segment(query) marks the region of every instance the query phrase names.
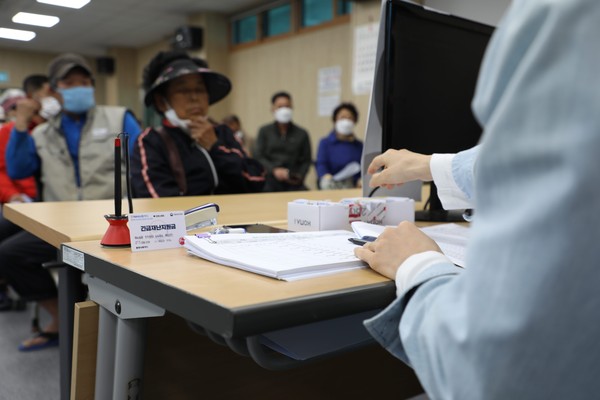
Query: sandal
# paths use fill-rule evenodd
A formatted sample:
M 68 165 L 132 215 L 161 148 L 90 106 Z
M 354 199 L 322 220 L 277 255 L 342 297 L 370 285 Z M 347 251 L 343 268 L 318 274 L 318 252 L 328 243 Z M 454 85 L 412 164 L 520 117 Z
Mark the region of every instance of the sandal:
M 40 350 L 51 347 L 56 347 L 59 343 L 59 334 L 56 332 L 39 332 L 31 339 L 37 339 L 39 338 L 44 340 L 38 343 L 27 345 L 25 343 L 21 343 L 18 348 L 20 351 L 24 352 Z

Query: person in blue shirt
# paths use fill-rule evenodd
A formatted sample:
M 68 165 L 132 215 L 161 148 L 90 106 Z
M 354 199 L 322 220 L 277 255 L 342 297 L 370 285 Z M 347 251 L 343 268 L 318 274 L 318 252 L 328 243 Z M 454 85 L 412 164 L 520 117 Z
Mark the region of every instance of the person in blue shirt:
M 34 175 L 38 176 L 41 189 L 37 195 L 44 201 L 63 201 L 108 199 L 113 197 L 114 187 L 114 139 L 119 132 L 127 132 L 130 136 L 130 143 L 134 143 L 141 130 L 133 114 L 123 107 L 105 106 L 96 105 L 94 95 L 94 79 L 91 68 L 83 58 L 75 54 L 61 54 L 50 63 L 48 76 L 53 93 L 63 111 L 34 129 L 30 136 L 27 131 L 26 112 L 35 113 L 34 106 L 23 112 L 23 118 L 16 121 L 7 146 L 6 155 L 7 172 L 13 180 Z M 42 267 L 42 263 L 56 259 L 56 249 L 28 232 L 22 232 L 0 243 L 0 276 L 4 276 L 11 287 L 23 298 L 35 301 L 51 315 L 51 321 L 32 338 L 21 343 L 19 349 L 23 351 L 37 350 L 58 344 L 58 303 L 56 286 L 49 272 Z
M 472 107 L 484 131 L 480 146 L 469 153 L 458 153 L 449 170 L 466 200 L 477 207 L 466 255 L 467 269 L 456 268 L 442 253 L 436 244 L 410 222 L 386 230 L 376 241 L 354 251 L 375 270 L 396 281 L 397 297 L 384 311 L 364 323 L 373 336 L 391 353 L 413 367 L 428 396 L 437 399 L 585 399 L 598 398 L 600 366 L 600 320 L 597 313 L 600 308 L 600 248 L 595 242 L 600 236 L 600 186 L 596 184 L 600 167 L 600 119 L 597 114 L 600 107 L 600 52 L 592 38 L 600 37 L 600 3 L 594 0 L 514 0 L 493 36 L 484 58 Z M 374 160 L 368 171 L 391 170 L 374 184 L 387 185 L 402 183 L 390 172 L 407 160 L 401 153 L 390 153 Z M 433 167 L 430 175 L 418 173 L 415 177 L 433 178 Z
M 319 188 L 324 190 L 331 189 L 353 188 L 360 185 L 360 166 L 363 144 L 355 135 L 356 124 L 359 116 L 358 111 L 352 103 L 342 103 L 334 109 L 332 117 L 334 128 L 329 134 L 320 141 L 317 154 L 316 167 L 318 178 Z
M 96 105 L 94 97 L 94 79 L 91 69 L 83 58 L 74 54 L 63 54 L 55 59 L 50 65 L 50 83 L 62 107 L 63 112 L 35 129 L 31 136 L 27 134 L 26 127 L 15 125 L 7 147 L 7 168 L 9 176 L 15 180 L 40 173 L 43 187 L 42 198 L 46 201 L 59 201 L 110 198 L 112 194 L 112 186 L 113 175 L 107 174 L 113 168 L 112 157 L 113 139 L 119 132 L 128 132 L 131 150 L 141 130 L 133 114 L 124 107 Z

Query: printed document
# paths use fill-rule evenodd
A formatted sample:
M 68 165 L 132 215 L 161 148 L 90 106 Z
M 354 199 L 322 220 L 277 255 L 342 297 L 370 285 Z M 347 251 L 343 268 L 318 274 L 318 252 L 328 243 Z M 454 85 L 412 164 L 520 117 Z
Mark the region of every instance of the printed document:
M 468 227 L 453 223 L 448 223 L 421 228 L 421 230 L 436 242 L 444 254 L 456 265 L 465 268 L 466 249 L 469 236 L 469 229 Z
M 469 234 L 469 228 L 465 226 L 453 223 L 447 223 L 420 228 L 420 230 L 435 241 L 442 251 L 454 264 L 464 268 L 465 266 L 465 255 Z M 378 237 L 384 230 L 387 226 L 377 225 L 358 221 L 351 224 L 353 230 L 359 237 L 364 236 L 369 236 Z
M 351 232 L 342 230 L 332 231 L 298 232 L 278 233 L 203 235 L 187 235 L 185 241 L 185 246 L 190 254 L 224 265 L 287 281 L 296 280 L 366 267 L 367 265 L 353 255 L 355 246 L 347 240 L 356 235 Z

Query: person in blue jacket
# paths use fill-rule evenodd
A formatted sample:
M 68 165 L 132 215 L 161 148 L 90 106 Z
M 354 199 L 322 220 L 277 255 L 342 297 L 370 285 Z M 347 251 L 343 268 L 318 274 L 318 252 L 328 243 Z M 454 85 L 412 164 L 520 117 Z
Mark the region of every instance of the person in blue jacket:
M 386 230 L 376 241 L 354 251 L 375 270 L 396 281 L 397 297 L 383 312 L 365 322 L 370 333 L 391 353 L 413 367 L 430 399 L 588 399 L 598 397 L 600 365 L 600 320 L 597 313 L 600 308 L 600 248 L 595 242 L 600 236 L 600 187 L 598 182 L 600 137 L 600 52 L 593 38 L 600 37 L 600 3 L 594 0 L 514 0 L 493 36 L 484 58 L 472 107 L 484 131 L 480 147 L 456 155 L 447 168 L 464 200 L 476 207 L 466 257 L 467 269 L 455 267 L 434 242 L 409 222 Z M 375 159 L 369 168 L 374 186 L 402 184 L 399 165 L 409 166 L 406 153 L 390 152 Z M 417 173 L 415 178 L 435 179 L 432 167 L 430 173 Z
M 358 187 L 360 183 L 360 165 L 363 147 L 363 143 L 356 138 L 355 132 L 359 114 L 355 106 L 350 103 L 342 103 L 334 109 L 332 117 L 334 128 L 329 134 L 320 141 L 317 154 L 316 167 L 320 189 L 337 189 Z

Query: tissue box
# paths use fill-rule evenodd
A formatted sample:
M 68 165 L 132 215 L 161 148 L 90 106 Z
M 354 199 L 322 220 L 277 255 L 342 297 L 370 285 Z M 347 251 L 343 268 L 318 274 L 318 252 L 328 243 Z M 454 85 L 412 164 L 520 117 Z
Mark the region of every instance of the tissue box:
M 340 202 L 299 200 L 288 203 L 288 229 L 295 231 L 311 231 L 345 229 L 351 231 L 350 222 L 361 221 L 381 225 L 396 225 L 402 221 L 414 221 L 414 199 L 399 197 L 387 197 L 385 198 L 354 198 L 344 199 Z
M 288 229 L 295 231 L 318 231 L 323 230 L 350 229 L 348 205 L 335 202 L 323 201 L 312 201 L 299 199 L 288 203 Z
M 410 198 L 400 197 L 387 197 L 383 198 L 353 198 L 343 199 L 340 203 L 349 205 L 349 222 L 360 221 L 381 225 L 396 225 L 403 221 L 407 221 L 414 222 L 415 217 L 414 200 Z

